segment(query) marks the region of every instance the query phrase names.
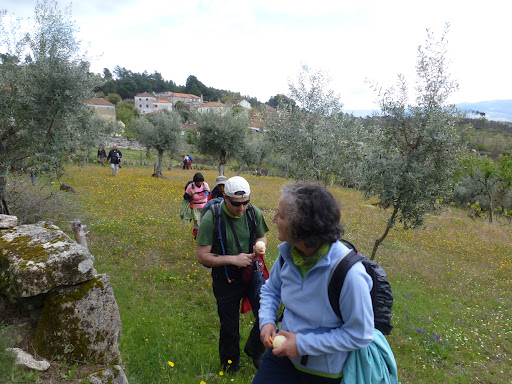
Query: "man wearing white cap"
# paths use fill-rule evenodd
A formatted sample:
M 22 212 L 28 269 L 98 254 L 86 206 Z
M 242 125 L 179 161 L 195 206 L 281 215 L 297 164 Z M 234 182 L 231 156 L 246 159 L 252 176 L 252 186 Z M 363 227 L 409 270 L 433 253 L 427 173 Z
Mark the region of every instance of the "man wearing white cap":
M 265 349 L 259 337 L 259 325 L 258 316 L 260 287 L 264 284 L 265 280 L 254 260 L 261 260 L 259 251 L 253 248 L 257 241 L 262 241 L 267 244 L 266 233 L 268 228 L 260 210 L 249 203 L 251 193 L 249 183 L 242 177 L 236 176 L 226 180 L 223 195 L 224 201 L 213 206 L 202 218 L 197 238 L 197 259 L 199 263 L 212 268 L 213 290 L 216 299 L 220 321 L 219 352 L 222 367 L 229 373 L 238 371 L 240 367 L 240 343 L 239 327 L 240 301 L 245 297 L 249 299 L 255 318 L 254 324 L 244 349 L 245 353 L 251 357 L 255 366 L 258 367 Z

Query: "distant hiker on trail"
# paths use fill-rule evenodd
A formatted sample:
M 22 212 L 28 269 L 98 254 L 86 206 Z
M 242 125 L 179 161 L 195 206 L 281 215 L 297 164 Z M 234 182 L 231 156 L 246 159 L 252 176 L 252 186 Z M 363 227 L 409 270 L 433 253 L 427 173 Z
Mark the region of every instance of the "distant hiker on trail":
M 204 176 L 199 172 L 194 175 L 192 184 L 191 182 L 186 189 L 185 194 L 190 196 L 190 208 L 197 209 L 198 213 L 198 220 L 194 219 L 193 235 L 195 239 L 196 238 L 202 214 L 202 210 L 204 206 L 207 202 L 210 189 L 208 185 L 204 180 Z
M 99 157 L 100 162 L 103 167 L 105 167 L 105 160 L 107 156 L 104 146 L 102 146 L 98 149 L 97 156 L 98 157 Z
M 121 161 L 122 155 L 121 151 L 118 150 L 116 144 L 113 144 L 113 148 L 109 151 L 109 153 L 107 157 L 107 163 L 109 163 L 110 161 L 112 171 L 112 175 L 117 175 L 119 166 Z
M 189 155 L 185 155 L 183 159 L 183 169 L 192 169 L 192 165 L 191 167 L 192 161 L 192 157 Z
M 216 186 L 211 192 L 208 197 L 208 201 L 219 197 L 223 197 L 224 189 L 227 178 L 224 176 L 218 176 L 216 179 Z
M 260 240 L 266 245 L 268 228 L 260 210 L 249 203 L 251 193 L 249 183 L 239 175 L 226 180 L 222 202 L 213 205 L 205 214 L 201 222 L 197 239 L 197 262 L 212 268 L 213 292 L 217 302 L 218 313 L 220 320 L 219 351 L 221 367 L 230 374 L 240 369 L 240 340 L 239 323 L 242 299 L 248 299 L 252 308 L 255 320 L 243 351 L 251 357 L 254 365 L 258 367 L 265 349 L 260 339 L 258 316 L 260 288 L 265 282 L 264 252 L 253 246 Z

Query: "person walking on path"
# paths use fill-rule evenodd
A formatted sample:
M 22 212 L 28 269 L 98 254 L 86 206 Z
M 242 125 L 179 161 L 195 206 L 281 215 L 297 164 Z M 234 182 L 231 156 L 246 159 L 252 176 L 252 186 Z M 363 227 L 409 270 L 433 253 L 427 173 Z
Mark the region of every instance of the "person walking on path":
M 104 146 L 102 146 L 98 149 L 97 156 L 98 157 L 99 157 L 100 162 L 103 167 L 105 167 L 105 160 L 107 156 Z
M 190 198 L 190 209 L 197 209 L 198 213 L 198 220 L 194 219 L 193 234 L 194 238 L 196 238 L 202 215 L 202 210 L 204 206 L 207 202 L 210 189 L 208 185 L 204 180 L 204 176 L 198 172 L 193 176 L 193 182 L 188 185 L 185 192 L 185 197 L 188 195 Z
M 211 192 L 208 197 L 208 201 L 219 197 L 223 197 L 224 190 L 227 179 L 225 176 L 218 176 L 216 179 L 216 185 L 214 189 Z
M 259 365 L 265 349 L 260 339 L 258 313 L 260 288 L 265 282 L 265 278 L 261 272 L 259 263 L 264 264 L 262 252 L 253 246 L 260 240 L 267 246 L 266 233 L 268 229 L 260 209 L 249 203 L 251 194 L 249 183 L 242 177 L 236 176 L 226 180 L 223 196 L 224 200 L 206 212 L 201 222 L 197 238 L 197 262 L 212 268 L 213 292 L 216 299 L 220 323 L 219 346 L 220 363 L 223 369 L 229 373 L 237 372 L 240 368 L 240 342 L 239 323 L 242 298 L 247 298 L 251 305 L 255 320 L 249 336 L 243 351 L 251 357 L 256 369 Z M 213 210 L 219 213 L 214 216 Z
M 118 174 L 118 169 L 120 166 L 122 155 L 121 151 L 118 150 L 116 144 L 113 144 L 113 148 L 109 151 L 109 153 L 107 157 L 107 163 L 109 163 L 110 161 L 112 171 L 112 175 L 114 175 L 114 176 Z

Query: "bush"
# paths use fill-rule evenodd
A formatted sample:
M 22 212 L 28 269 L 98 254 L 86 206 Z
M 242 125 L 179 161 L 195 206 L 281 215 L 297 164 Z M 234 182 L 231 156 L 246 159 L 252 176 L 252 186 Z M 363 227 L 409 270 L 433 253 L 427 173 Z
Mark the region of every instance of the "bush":
M 11 214 L 17 216 L 20 224 L 27 224 L 36 223 L 40 221 L 46 221 L 51 222 L 64 229 L 69 228 L 69 222 L 77 218 L 80 213 L 72 195 L 68 192 L 61 191 L 56 189 L 57 187 L 49 181 L 42 185 L 32 185 L 30 179 L 21 174 L 19 176 L 10 178 L 7 188 L 10 198 L 9 205 Z

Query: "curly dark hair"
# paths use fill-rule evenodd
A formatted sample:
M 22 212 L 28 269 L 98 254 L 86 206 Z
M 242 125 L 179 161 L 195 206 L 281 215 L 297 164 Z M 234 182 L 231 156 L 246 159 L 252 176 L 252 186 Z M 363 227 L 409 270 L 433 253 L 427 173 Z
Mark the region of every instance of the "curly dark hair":
M 314 248 L 324 243 L 332 243 L 340 239 L 344 233 L 344 229 L 340 222 L 340 207 L 330 191 L 320 185 L 305 183 L 298 183 L 294 184 L 288 184 L 283 187 L 281 197 L 287 202 L 285 214 L 288 221 L 288 227 L 291 244 L 300 241 L 304 241 L 305 246 L 309 248 Z
M 199 172 L 198 172 L 194 174 L 193 178 L 193 182 L 197 183 L 198 182 L 204 182 L 204 176 Z

